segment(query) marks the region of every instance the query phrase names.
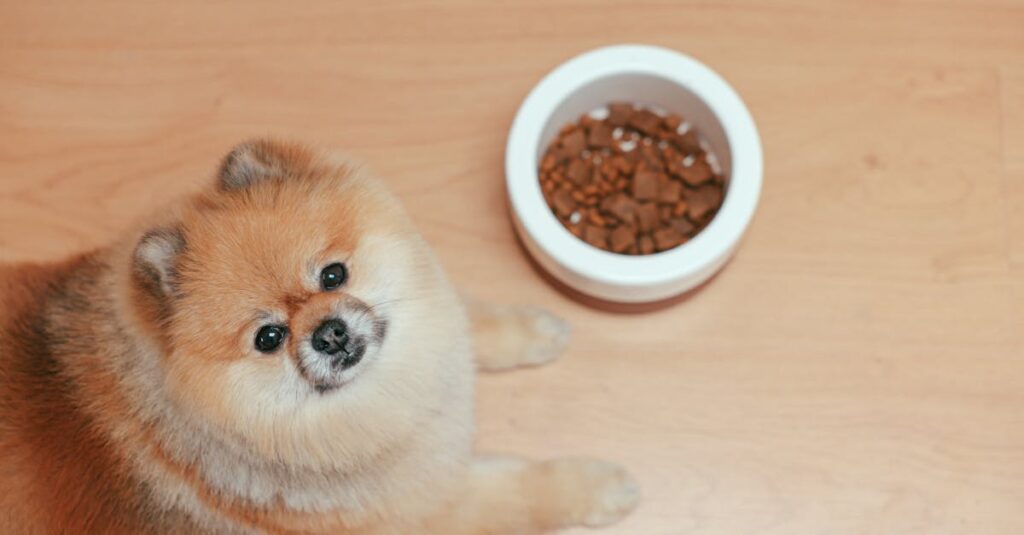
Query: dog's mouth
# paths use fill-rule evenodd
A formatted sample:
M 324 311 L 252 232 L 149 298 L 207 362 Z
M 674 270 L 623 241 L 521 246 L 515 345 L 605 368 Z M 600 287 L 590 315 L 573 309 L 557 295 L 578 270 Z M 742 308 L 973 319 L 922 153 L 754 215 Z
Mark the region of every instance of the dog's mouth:
M 385 339 L 388 325 L 388 320 L 364 305 L 352 307 L 335 317 L 328 318 L 299 344 L 297 363 L 299 372 L 317 394 L 325 394 L 339 389 L 354 380 L 369 364 L 374 359 Z

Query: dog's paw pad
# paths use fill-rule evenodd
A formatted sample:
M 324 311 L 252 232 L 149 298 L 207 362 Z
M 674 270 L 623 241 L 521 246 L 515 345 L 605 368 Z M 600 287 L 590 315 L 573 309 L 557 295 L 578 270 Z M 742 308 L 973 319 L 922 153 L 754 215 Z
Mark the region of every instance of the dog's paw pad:
M 641 498 L 641 491 L 639 486 L 626 470 L 615 464 L 599 460 L 579 458 L 551 460 L 551 466 L 557 474 L 556 478 L 562 486 L 568 523 L 593 527 L 601 527 L 616 523 L 624 518 L 636 508 Z
M 567 322 L 547 311 L 537 307 L 525 307 L 518 312 L 526 317 L 524 324 L 531 334 L 525 340 L 525 346 L 523 350 L 523 364 L 530 365 L 537 365 L 549 362 L 553 360 L 564 352 L 569 344 L 571 329 Z
M 640 500 L 641 494 L 639 485 L 624 469 L 616 465 L 600 461 L 590 461 L 591 465 L 588 467 L 589 477 L 593 485 L 592 500 L 588 509 L 581 520 L 583 524 L 590 527 L 606 526 L 618 522 L 635 509 Z
M 564 352 L 568 345 L 571 331 L 569 324 L 560 318 L 539 307 L 531 306 L 507 306 L 491 309 L 482 314 L 479 320 L 482 329 L 477 333 L 476 346 L 479 364 L 484 370 L 501 371 L 526 366 L 536 366 L 550 362 Z

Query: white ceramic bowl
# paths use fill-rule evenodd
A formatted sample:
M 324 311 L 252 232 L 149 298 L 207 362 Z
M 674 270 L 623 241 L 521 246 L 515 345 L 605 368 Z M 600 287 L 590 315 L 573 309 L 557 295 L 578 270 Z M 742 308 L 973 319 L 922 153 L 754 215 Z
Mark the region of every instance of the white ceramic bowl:
M 619 303 L 647 303 L 670 298 L 700 285 L 721 269 L 734 252 L 755 211 L 760 194 L 763 170 L 762 151 L 756 125 L 740 97 L 718 74 L 692 58 L 664 48 L 639 45 L 617 45 L 594 50 L 571 59 L 547 75 L 524 100 L 512 124 L 506 148 L 506 180 L 514 224 L 527 250 L 546 271 L 569 287 L 593 297 Z M 540 159 L 561 126 L 612 101 L 626 101 L 681 114 L 710 146 L 726 176 L 726 191 L 722 207 L 707 227 L 688 242 L 676 248 L 652 255 L 628 256 L 600 250 L 575 237 L 561 225 L 544 201 L 537 174 Z

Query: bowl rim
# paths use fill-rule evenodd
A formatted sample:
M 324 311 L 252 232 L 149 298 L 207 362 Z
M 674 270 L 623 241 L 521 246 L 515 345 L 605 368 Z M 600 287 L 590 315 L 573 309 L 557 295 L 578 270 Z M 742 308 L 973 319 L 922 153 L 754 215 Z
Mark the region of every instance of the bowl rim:
M 762 184 L 763 163 L 762 149 L 754 120 L 739 96 L 723 78 L 702 63 L 682 53 L 652 45 L 625 44 L 604 47 L 585 52 L 556 67 L 537 84 L 522 103 L 510 127 L 505 156 L 506 186 L 512 209 L 521 226 L 538 247 L 562 268 L 596 282 L 623 287 L 640 287 L 668 283 L 697 275 L 730 254 L 748 226 L 756 210 Z M 541 134 L 550 117 L 564 99 L 586 85 L 607 77 L 622 74 L 633 74 L 654 76 L 676 84 L 692 93 L 710 109 L 721 125 L 731 152 L 730 182 L 721 208 L 708 226 L 684 245 L 660 253 L 633 256 L 616 254 L 596 248 L 575 237 L 562 226 L 546 204 L 539 184 L 537 153 Z

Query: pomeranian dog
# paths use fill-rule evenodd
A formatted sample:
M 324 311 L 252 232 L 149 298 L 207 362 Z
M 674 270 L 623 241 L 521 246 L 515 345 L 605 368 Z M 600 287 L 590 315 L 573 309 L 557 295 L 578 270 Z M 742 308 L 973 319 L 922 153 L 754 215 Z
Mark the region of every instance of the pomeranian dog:
M 564 322 L 536 308 L 463 304 L 397 200 L 378 180 L 336 157 L 291 144 L 257 140 L 237 147 L 224 158 L 212 187 L 168 207 L 112 245 L 56 263 L 0 266 L 0 488 L 0 533 L 69 534 L 170 533 L 500 534 L 541 533 L 571 526 L 605 526 L 625 517 L 639 501 L 638 487 L 621 467 L 580 457 L 537 461 L 472 453 L 474 370 L 494 371 L 547 362 L 563 350 L 568 335 Z

